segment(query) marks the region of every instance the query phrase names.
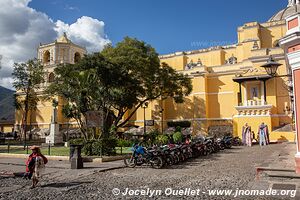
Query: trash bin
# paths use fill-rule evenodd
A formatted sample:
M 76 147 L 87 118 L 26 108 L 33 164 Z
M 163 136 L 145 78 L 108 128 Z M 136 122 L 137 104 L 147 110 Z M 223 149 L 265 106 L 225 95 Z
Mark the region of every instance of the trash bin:
M 73 157 L 75 149 L 75 145 L 70 144 L 72 145 L 70 145 L 70 151 L 69 160 L 70 162 L 72 157 Z
M 72 145 L 74 144 L 70 145 L 70 155 L 71 169 L 82 169 L 83 167 L 83 161 L 81 155 L 81 153 L 82 145 Z

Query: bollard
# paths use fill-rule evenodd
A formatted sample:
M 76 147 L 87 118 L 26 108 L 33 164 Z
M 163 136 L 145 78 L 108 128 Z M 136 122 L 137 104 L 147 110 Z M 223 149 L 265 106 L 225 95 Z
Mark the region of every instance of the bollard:
M 49 140 L 48 149 L 48 155 L 50 155 L 50 151 L 51 145 L 50 147 L 50 142 Z
M 82 169 L 83 167 L 83 161 L 81 155 L 81 151 L 82 145 L 70 145 L 70 156 L 72 156 L 70 160 L 71 164 L 71 169 Z M 71 155 L 71 150 L 73 150 L 73 155 Z
M 70 145 L 70 150 L 69 154 L 70 152 L 69 156 L 69 160 L 71 163 L 71 158 L 73 157 L 75 150 L 75 146 L 71 144 Z
M 28 154 L 28 149 L 29 149 L 27 144 L 26 149 L 26 154 Z
M 8 150 L 7 150 L 9 154 L 10 150 L 10 144 L 8 140 Z

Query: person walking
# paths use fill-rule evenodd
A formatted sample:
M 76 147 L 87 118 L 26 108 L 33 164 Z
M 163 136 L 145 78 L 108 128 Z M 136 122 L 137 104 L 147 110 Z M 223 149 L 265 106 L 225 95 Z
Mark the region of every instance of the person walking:
M 250 132 L 251 135 L 251 127 L 247 125 L 249 124 L 247 123 L 243 126 L 242 131 L 242 141 L 243 145 L 247 145 L 247 140 L 246 142 L 247 138 L 247 136 Z
M 41 177 L 41 175 L 45 167 L 45 163 L 46 165 L 48 161 L 46 157 L 41 153 L 40 149 L 41 148 L 37 146 L 33 146 L 30 148 L 32 151 L 32 152 L 29 156 L 26 162 L 26 177 L 30 179 L 32 178 L 32 184 L 31 188 L 35 188 Z
M 263 121 L 262 123 L 259 127 L 258 133 L 259 137 L 259 142 L 260 146 L 266 145 L 269 144 L 268 129 L 267 125 L 263 124 L 265 123 Z

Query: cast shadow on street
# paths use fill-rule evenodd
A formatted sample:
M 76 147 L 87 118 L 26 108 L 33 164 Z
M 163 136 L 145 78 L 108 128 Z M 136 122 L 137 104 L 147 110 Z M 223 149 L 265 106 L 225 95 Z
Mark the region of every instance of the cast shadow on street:
M 88 184 L 93 182 L 69 182 L 67 183 L 52 183 L 40 186 L 43 188 L 45 187 L 60 188 L 67 187 L 78 186 L 82 184 Z

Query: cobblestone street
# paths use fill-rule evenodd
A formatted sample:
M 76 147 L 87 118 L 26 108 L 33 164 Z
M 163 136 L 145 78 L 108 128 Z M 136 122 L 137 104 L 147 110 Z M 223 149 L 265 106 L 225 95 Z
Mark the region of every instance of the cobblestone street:
M 274 161 L 282 149 L 289 147 L 293 147 L 294 144 L 288 144 L 276 144 L 264 147 L 255 146 L 251 148 L 241 147 L 236 147 L 210 156 L 192 160 L 186 163 L 180 165 L 158 170 L 146 167 L 139 167 L 132 169 L 126 168 L 97 173 L 87 176 L 80 177 L 71 180 L 67 177 L 62 181 L 57 181 L 49 176 L 45 176 L 39 188 L 29 190 L 30 182 L 19 178 L 3 178 L 0 182 L 0 187 L 5 189 L 0 192 L 0 199 L 41 199 L 117 199 L 115 198 L 124 199 L 145 199 L 149 196 L 133 196 L 113 195 L 112 190 L 117 187 L 121 193 L 126 191 L 126 188 L 133 190 L 138 189 L 165 190 L 166 188 L 179 189 L 191 188 L 192 189 L 199 189 L 202 193 L 198 196 L 174 196 L 158 195 L 153 197 L 159 199 L 163 198 L 170 199 L 233 199 L 233 196 L 208 196 L 208 190 L 219 189 L 235 190 L 238 189 L 246 189 L 250 190 L 254 188 L 269 189 L 259 185 L 265 180 L 263 174 L 260 181 L 256 181 L 256 175 L 255 166 L 268 166 L 269 162 Z M 274 197 L 257 197 L 245 197 L 245 199 L 274 199 Z M 294 198 L 286 197 L 282 199 L 292 199 Z M 74 173 L 79 173 L 75 169 Z M 238 197 L 235 199 L 240 199 L 243 197 Z

